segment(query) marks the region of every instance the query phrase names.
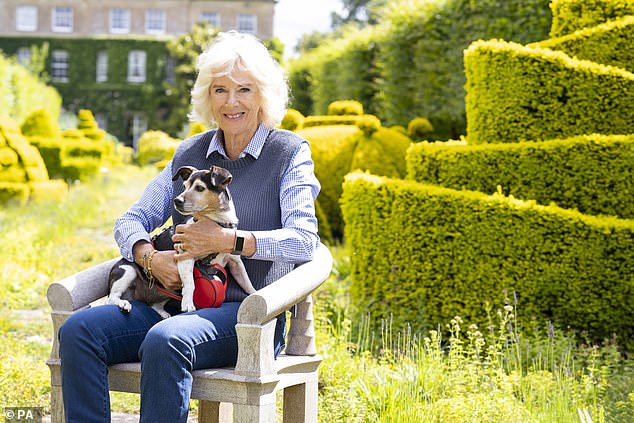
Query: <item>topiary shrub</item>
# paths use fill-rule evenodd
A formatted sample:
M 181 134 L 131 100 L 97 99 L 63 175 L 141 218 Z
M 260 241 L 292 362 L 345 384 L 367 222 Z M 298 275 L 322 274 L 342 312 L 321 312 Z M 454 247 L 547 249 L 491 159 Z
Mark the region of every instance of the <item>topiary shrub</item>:
M 51 182 L 42 157 L 38 149 L 31 145 L 27 139 L 23 136 L 16 122 L 9 117 L 0 114 L 0 203 L 15 202 L 19 204 L 24 204 L 34 195 L 40 198 L 47 195 L 48 189 L 55 198 L 63 195 L 66 191 L 64 183 L 59 181 Z
M 138 164 L 142 166 L 150 164 L 155 164 L 164 160 L 169 156 L 170 158 L 173 154 L 180 141 L 171 137 L 166 133 L 162 131 L 157 131 L 151 130 L 142 134 L 138 141 L 138 150 L 135 158 Z
M 426 137 L 433 132 L 434 129 L 432 124 L 429 121 L 429 120 L 423 117 L 418 117 L 411 120 L 408 125 L 407 129 L 407 133 L 410 138 L 415 141 L 420 141 L 425 140 Z
M 303 114 L 297 110 L 289 108 L 282 121 L 280 127 L 287 130 L 294 131 L 301 128 L 303 124 L 305 118 Z
M 343 232 L 343 222 L 339 204 L 342 191 L 342 183 L 346 174 L 355 169 L 367 170 L 379 175 L 400 178 L 404 177 L 406 173 L 405 154 L 411 143 L 411 139 L 399 132 L 391 129 L 380 127 L 367 136 L 357 125 L 334 125 L 313 127 L 301 129 L 298 133 L 310 142 L 313 159 L 315 163 L 315 173 L 322 186 L 317 202 L 317 209 L 321 214 L 320 227 L 320 235 L 327 239 L 341 239 Z M 321 223 L 327 221 L 328 227 Z
M 381 128 L 381 122 L 376 116 L 372 115 L 364 115 L 356 122 L 356 126 L 361 130 L 366 137 L 370 137 L 377 131 Z
M 45 109 L 39 109 L 34 111 L 26 117 L 20 128 L 23 135 L 27 137 L 38 136 L 52 138 L 56 138 L 61 135 L 61 131 L 57 122 L 53 118 L 49 111 Z
M 328 115 L 355 115 L 359 116 L 364 114 L 363 105 L 359 101 L 351 100 L 339 100 L 333 102 L 329 104 L 327 112 Z
M 83 135 L 87 138 L 96 141 L 101 141 L 105 140 L 106 132 L 98 128 L 98 125 L 91 110 L 83 109 L 78 111 L 78 120 L 77 129 L 83 132 Z
M 187 138 L 189 138 L 197 134 L 207 131 L 207 127 L 201 122 L 192 122 L 189 129 L 187 136 Z

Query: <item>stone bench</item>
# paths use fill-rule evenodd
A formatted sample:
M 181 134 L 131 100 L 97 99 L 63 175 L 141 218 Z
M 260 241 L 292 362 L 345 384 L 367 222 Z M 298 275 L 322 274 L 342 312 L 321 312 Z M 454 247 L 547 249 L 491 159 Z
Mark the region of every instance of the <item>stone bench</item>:
M 199 400 L 198 422 L 276 422 L 276 392 L 283 389 L 283 422 L 317 422 L 318 368 L 322 358 L 316 353 L 311 294 L 329 276 L 332 266 L 332 256 L 324 245 L 320 243 L 313 260 L 298 267 L 282 278 L 246 298 L 239 308 L 237 330 L 239 351 L 236 367 L 193 371 L 192 398 Z M 47 362 L 51 372 L 51 422 L 56 423 L 65 421 L 62 399 L 58 337 L 58 330 L 66 319 L 75 312 L 88 307 L 108 295 L 108 275 L 112 265 L 119 259 L 113 259 L 80 272 L 52 284 L 48 289 L 47 297 L 52 309 L 54 340 L 50 358 Z M 123 363 L 109 367 L 109 387 L 111 391 L 140 393 L 140 363 Z M 274 359 L 273 340 L 276 317 L 295 306 L 290 321 L 285 352 Z

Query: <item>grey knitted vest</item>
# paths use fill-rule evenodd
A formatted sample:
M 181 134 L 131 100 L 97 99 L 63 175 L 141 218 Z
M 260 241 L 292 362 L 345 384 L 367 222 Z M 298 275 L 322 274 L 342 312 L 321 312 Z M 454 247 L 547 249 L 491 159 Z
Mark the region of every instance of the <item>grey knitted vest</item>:
M 237 160 L 228 160 L 215 151 L 207 159 L 206 155 L 215 130 L 210 130 L 183 141 L 176 151 L 172 163 L 173 171 L 184 165 L 193 166 L 199 169 L 208 169 L 213 165 L 221 166 L 229 170 L 234 177 L 228 188 L 234 201 L 239 222 L 238 228 L 252 231 L 281 229 L 281 212 L 279 199 L 281 179 L 302 139 L 292 132 L 283 130 L 272 130 L 268 135 L 258 160 L 249 155 Z M 255 288 L 259 289 L 278 279 L 294 268 L 293 264 L 247 259 L 243 257 L 246 269 Z M 247 295 L 235 282 L 231 275 L 227 288 L 226 301 L 242 301 Z M 182 223 L 187 219 L 173 208 L 172 215 L 174 225 Z M 178 179 L 173 185 L 173 196 L 178 196 L 183 190 L 182 180 Z

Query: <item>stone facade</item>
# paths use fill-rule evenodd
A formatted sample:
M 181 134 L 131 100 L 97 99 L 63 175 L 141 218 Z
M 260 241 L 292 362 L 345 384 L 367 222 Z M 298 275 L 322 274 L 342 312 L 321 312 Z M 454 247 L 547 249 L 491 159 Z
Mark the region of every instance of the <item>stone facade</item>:
M 253 33 L 263 40 L 273 37 L 273 21 L 275 0 L 226 0 L 222 1 L 204 0 L 137 0 L 133 1 L 115 0 L 31 0 L 27 2 L 23 0 L 0 0 L 0 35 L 47 36 L 67 36 L 76 37 L 108 34 L 143 35 L 179 35 L 189 31 L 195 23 L 201 20 L 209 20 L 223 30 L 235 29 Z

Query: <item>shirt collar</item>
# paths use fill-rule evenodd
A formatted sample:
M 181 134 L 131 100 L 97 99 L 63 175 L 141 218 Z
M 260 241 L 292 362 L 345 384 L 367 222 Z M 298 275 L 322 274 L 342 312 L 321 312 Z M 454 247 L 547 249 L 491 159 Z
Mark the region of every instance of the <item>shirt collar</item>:
M 257 159 L 258 159 L 270 130 L 261 122 L 254 135 L 247 146 L 243 151 L 240 156 L 241 159 L 248 154 Z M 225 158 L 228 158 L 224 146 L 224 134 L 219 128 L 214 134 L 210 143 L 207 153 L 208 158 L 215 150 Z

